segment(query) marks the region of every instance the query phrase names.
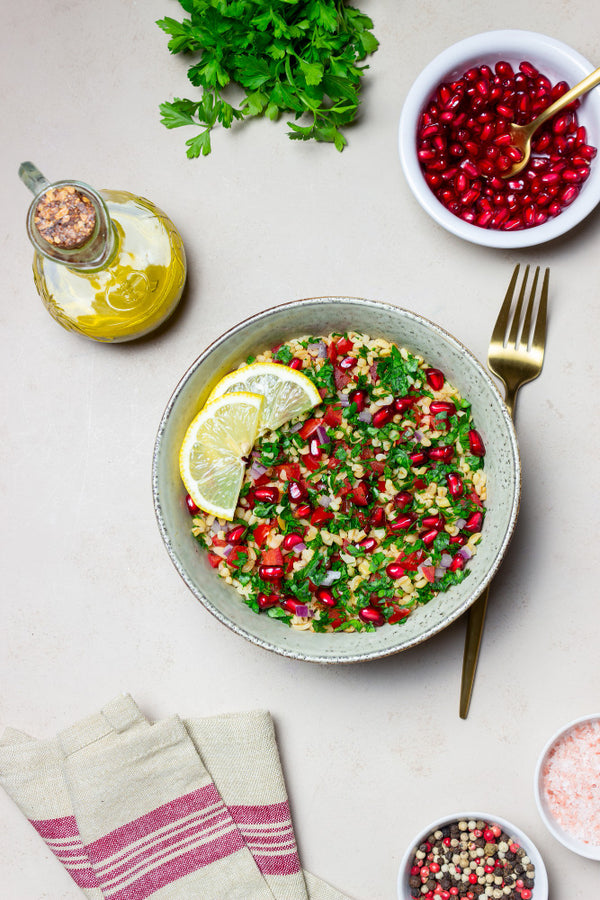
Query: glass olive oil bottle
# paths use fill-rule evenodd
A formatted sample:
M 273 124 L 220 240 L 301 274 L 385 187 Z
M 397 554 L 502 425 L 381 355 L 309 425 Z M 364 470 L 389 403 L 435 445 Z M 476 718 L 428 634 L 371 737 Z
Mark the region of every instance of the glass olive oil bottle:
M 33 266 L 35 285 L 48 311 L 65 328 L 100 342 L 119 342 L 141 337 L 161 325 L 174 310 L 181 297 L 186 275 L 186 259 L 181 237 L 168 217 L 151 202 L 125 191 L 103 190 L 98 192 L 79 181 L 61 181 L 50 184 L 32 163 L 22 163 L 18 174 L 35 195 L 27 217 L 28 234 L 35 248 Z

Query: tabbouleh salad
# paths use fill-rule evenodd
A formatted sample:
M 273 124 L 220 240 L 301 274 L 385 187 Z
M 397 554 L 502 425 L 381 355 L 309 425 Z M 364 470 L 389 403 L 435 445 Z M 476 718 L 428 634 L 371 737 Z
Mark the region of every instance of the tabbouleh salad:
M 371 631 L 386 624 L 402 624 L 413 610 L 468 576 L 466 563 L 476 551 L 485 518 L 486 481 L 483 466 L 486 447 L 472 420 L 470 405 L 446 379 L 443 373 L 412 353 L 385 340 L 352 332 L 294 339 L 256 357 L 257 362 L 275 361 L 300 370 L 317 386 L 323 402 L 304 416 L 258 438 L 250 456 L 233 523 L 200 512 L 188 496 L 193 535 L 209 554 L 210 563 L 256 613 L 269 615 L 292 627 L 315 632 Z

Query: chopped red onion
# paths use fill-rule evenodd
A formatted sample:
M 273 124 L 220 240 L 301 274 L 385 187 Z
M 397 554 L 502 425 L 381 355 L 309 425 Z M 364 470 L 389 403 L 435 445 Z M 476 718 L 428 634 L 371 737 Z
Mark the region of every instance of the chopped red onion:
M 340 404 L 343 408 L 347 408 L 350 404 L 350 402 L 349 395 L 343 393 L 339 391 L 338 393 L 338 397 L 340 402 Z
M 228 557 L 231 553 L 233 549 L 233 545 L 229 544 L 227 544 L 223 549 L 223 550 L 225 557 Z
M 325 426 L 319 425 L 316 429 L 315 433 L 320 444 L 324 444 L 329 443 L 330 440 L 327 434 Z
M 413 435 L 413 439 L 417 442 L 423 441 L 422 440 L 424 436 L 422 432 L 418 430 L 415 430 Z
M 469 548 L 465 546 L 462 546 L 458 551 L 458 555 L 459 555 L 466 561 L 468 561 L 473 555 Z
M 325 508 L 329 507 L 332 501 L 332 498 L 327 495 L 323 495 L 319 496 L 318 501 L 317 501 L 319 505 Z
M 446 568 L 451 564 L 452 560 L 452 556 L 446 553 L 442 553 L 440 560 L 440 565 L 445 568 Z
M 327 349 L 325 343 L 321 341 L 317 342 L 308 344 L 307 349 L 310 354 L 317 357 L 322 359 L 327 356 Z
M 295 610 L 295 615 L 299 617 L 309 617 L 309 609 L 307 605 L 298 605 Z
M 455 523 L 456 527 L 460 530 L 464 527 L 466 523 L 466 519 L 462 518 L 458 519 L 457 519 Z
M 303 426 L 304 422 L 300 422 L 296 423 L 290 427 L 290 431 L 291 433 L 295 433 L 299 431 Z
M 302 542 L 297 542 L 292 549 L 295 554 L 299 555 L 306 549 L 306 545 Z
M 435 568 L 434 576 L 435 580 L 439 580 L 440 579 L 444 576 L 446 572 L 446 568 L 444 566 L 440 565 Z
M 215 518 L 209 529 L 210 533 L 213 534 L 219 533 L 217 532 L 223 529 L 218 519 Z
M 262 475 L 267 471 L 267 468 L 258 462 L 254 461 L 249 471 L 250 476 L 255 482 Z
M 362 422 L 368 424 L 372 423 L 372 415 L 369 411 L 365 409 L 358 413 L 357 418 Z

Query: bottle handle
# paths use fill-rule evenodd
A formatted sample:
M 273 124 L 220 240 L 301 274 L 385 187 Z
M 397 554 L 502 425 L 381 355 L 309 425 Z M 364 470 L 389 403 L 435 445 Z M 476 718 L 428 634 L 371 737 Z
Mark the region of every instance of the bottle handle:
M 23 182 L 30 190 L 35 196 L 45 188 L 49 187 L 50 183 L 35 165 L 29 161 L 21 163 L 18 173 Z

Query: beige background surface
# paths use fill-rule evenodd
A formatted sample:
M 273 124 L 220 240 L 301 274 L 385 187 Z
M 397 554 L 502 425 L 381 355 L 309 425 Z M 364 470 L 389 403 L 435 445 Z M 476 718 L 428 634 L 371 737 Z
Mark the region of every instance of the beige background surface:
M 304 865 L 360 900 L 393 900 L 399 859 L 415 831 L 440 815 L 470 806 L 510 818 L 534 838 L 548 863 L 552 900 L 586 900 L 599 894 L 600 864 L 573 857 L 546 832 L 533 804 L 532 777 L 537 755 L 550 734 L 573 717 L 599 710 L 598 469 L 599 210 L 568 238 L 537 250 L 503 253 L 460 242 L 429 221 L 408 192 L 397 158 L 397 122 L 405 94 L 420 69 L 448 44 L 479 31 L 508 26 L 544 30 L 600 63 L 600 9 L 594 1 L 456 0 L 452 3 L 362 0 L 382 44 L 365 79 L 363 115 L 345 151 L 287 140 L 285 123 L 258 122 L 215 136 L 212 156 L 191 162 L 184 157 L 184 131 L 167 132 L 159 123 L 158 103 L 175 95 L 188 95 L 185 60 L 170 57 L 156 18 L 181 12 L 174 0 L 24 0 L 4 5 L 1 37 L 3 139 L 0 145 L 2 280 L 0 357 L 2 396 L 0 721 L 46 737 L 126 689 L 152 718 L 267 707 L 275 716 Z M 176 574 L 161 543 L 152 508 L 149 467 L 156 428 L 173 386 L 205 345 L 242 317 L 288 299 L 342 293 L 384 300 L 421 312 L 454 333 L 484 361 L 493 322 L 513 266 L 518 260 L 551 266 L 551 313 L 544 375 L 520 394 L 517 423 L 523 463 L 522 511 L 515 539 L 495 584 L 470 717 L 457 717 L 464 620 L 415 651 L 355 668 L 317 668 L 268 654 L 226 630 L 195 601 Z M 55 324 L 36 297 L 24 220 L 30 196 L 16 175 L 23 159 L 33 159 L 49 178 L 71 177 L 148 196 L 169 213 L 182 233 L 190 262 L 186 297 L 170 327 L 145 342 L 105 347 L 73 336 Z M 0 897 L 7 900 L 77 900 L 78 891 L 7 796 L 0 794 Z

